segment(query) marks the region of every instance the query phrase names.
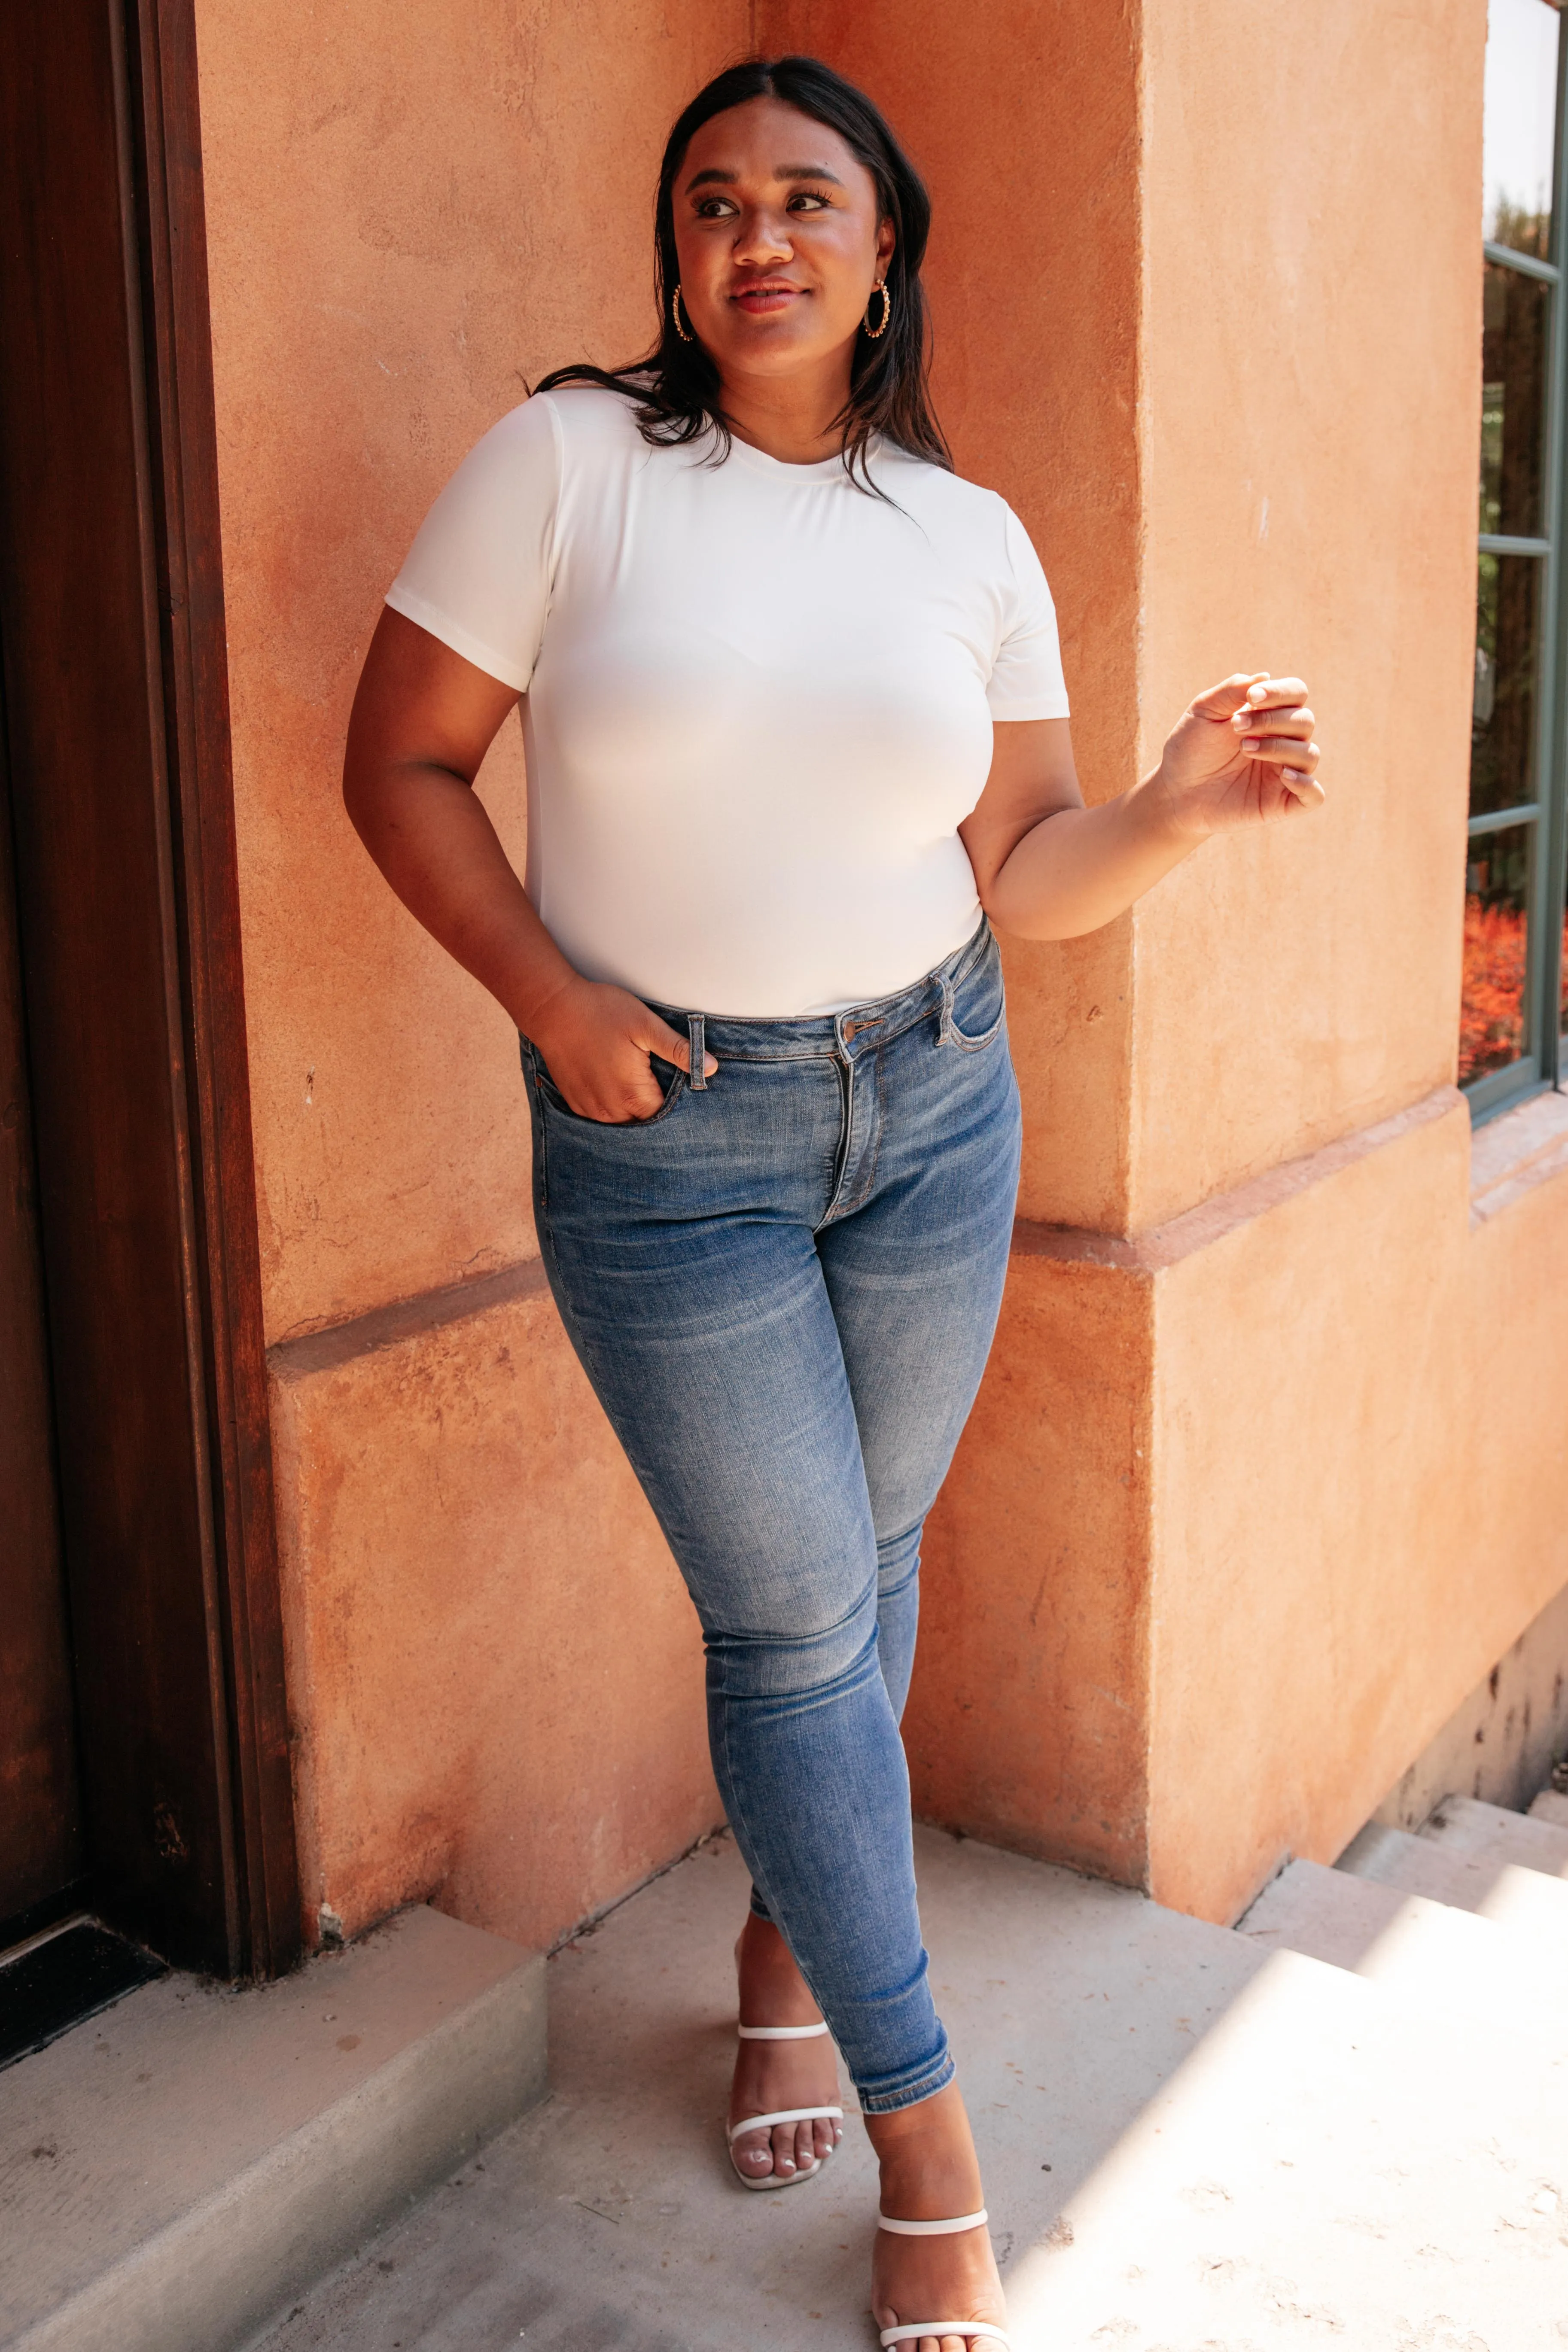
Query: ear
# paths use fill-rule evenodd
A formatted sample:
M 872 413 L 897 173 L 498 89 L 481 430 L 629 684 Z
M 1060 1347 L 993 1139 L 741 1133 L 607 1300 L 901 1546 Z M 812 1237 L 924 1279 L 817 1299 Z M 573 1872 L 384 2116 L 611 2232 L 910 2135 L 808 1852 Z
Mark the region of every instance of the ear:
M 876 244 L 877 262 L 879 275 L 885 278 L 896 244 L 895 231 L 890 220 L 884 217 L 879 226 Z

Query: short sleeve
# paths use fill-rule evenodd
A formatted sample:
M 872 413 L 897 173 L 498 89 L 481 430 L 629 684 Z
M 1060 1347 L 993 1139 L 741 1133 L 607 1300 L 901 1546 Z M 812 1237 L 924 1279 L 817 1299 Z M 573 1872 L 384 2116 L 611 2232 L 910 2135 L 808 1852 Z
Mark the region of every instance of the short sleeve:
M 1068 717 L 1069 710 L 1054 605 L 1042 567 L 1028 536 L 1010 509 L 1005 509 L 1007 569 L 1003 583 L 1003 622 L 1001 637 L 987 688 L 987 701 L 994 719 L 1028 720 Z
M 535 667 L 550 599 L 561 467 L 559 419 L 550 399 L 535 397 L 500 419 L 465 458 L 431 507 L 385 602 L 497 680 L 526 693 Z

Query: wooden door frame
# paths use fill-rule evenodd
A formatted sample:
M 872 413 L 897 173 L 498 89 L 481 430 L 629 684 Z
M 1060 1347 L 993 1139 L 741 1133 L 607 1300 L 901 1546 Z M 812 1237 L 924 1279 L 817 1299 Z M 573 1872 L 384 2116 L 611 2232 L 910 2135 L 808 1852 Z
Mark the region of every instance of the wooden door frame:
M 105 777 L 105 834 L 133 821 L 149 882 L 126 897 L 142 989 L 136 1035 L 167 1038 L 157 1116 L 106 1100 L 91 1131 L 96 1188 L 73 1173 L 61 1139 L 88 1133 L 60 1064 L 61 1005 L 104 1000 L 105 947 L 58 915 L 66 884 L 37 809 L 17 828 L 25 989 L 40 1019 L 33 1075 L 67 1554 L 79 1673 L 94 1695 L 79 1723 L 96 1903 L 176 1962 L 231 1977 L 278 1975 L 297 1958 L 300 1944 L 245 1026 L 194 0 L 52 0 L 48 11 L 18 10 L 1 59 L 24 83 L 11 122 L 29 140 L 15 192 L 39 248 L 56 232 L 50 202 L 81 209 L 66 133 L 27 131 L 26 109 L 83 88 L 82 120 L 117 142 L 126 381 L 112 394 L 132 446 L 145 586 L 136 616 L 147 704 L 132 714 L 147 751 Z M 5 328 L 42 383 L 70 362 L 61 264 L 17 245 L 6 265 Z M 4 426 L 5 610 L 32 626 L 23 598 L 41 512 L 13 476 L 46 431 L 42 393 L 16 396 Z M 125 1265 L 96 1234 L 121 1129 L 136 1157 L 127 1192 L 157 1200 L 156 1248 L 136 1262 L 155 1316 L 125 1311 Z M 106 1399 L 134 1396 L 145 1420 L 150 1383 L 168 1447 L 146 1462 L 121 1447 L 112 1497 L 83 1490 L 110 1471 L 101 1428 Z M 72 772 L 79 843 L 95 835 L 79 764 Z M 117 1064 L 107 1048 L 92 1065 L 93 1086 L 114 1087 Z M 20 806 L 28 773 L 14 745 L 11 771 Z M 100 188 L 93 232 L 102 263 L 105 194 Z M 22 737 L 42 792 L 48 762 Z M 192 1719 L 170 1732 L 171 1689 Z M 155 1632 L 182 1650 L 176 1676 Z M 95 1399 L 99 1428 L 84 1427 L 84 1399 Z

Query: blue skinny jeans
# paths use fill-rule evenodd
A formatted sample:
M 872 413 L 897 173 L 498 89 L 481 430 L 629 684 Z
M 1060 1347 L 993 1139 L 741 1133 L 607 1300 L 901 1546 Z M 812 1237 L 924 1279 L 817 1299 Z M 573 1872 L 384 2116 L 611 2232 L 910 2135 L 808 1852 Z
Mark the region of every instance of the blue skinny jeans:
M 702 1085 L 657 1059 L 664 1106 L 644 1122 L 603 1125 L 572 1113 L 534 1047 L 522 1045 L 533 1120 L 535 1209 L 543 1263 L 568 1334 L 653 1507 L 689 1588 L 705 1637 L 710 1753 L 722 1801 L 763 1912 L 780 1927 L 837 2042 L 865 2110 L 889 2113 L 933 2095 L 954 2065 L 931 1996 L 916 1901 L 908 1774 L 899 1726 L 913 1661 L 921 1531 L 976 1393 L 1000 1306 L 1018 1177 L 1019 1118 L 996 946 L 984 925 L 969 944 L 905 992 L 836 1016 L 775 1021 L 718 1018 L 656 1007 L 720 1066 Z

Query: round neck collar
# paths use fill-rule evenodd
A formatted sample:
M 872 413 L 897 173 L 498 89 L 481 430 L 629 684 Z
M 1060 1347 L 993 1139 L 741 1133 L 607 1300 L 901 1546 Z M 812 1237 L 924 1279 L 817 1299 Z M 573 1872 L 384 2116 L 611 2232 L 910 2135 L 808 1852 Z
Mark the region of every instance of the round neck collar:
M 842 454 L 836 454 L 821 460 L 799 463 L 779 459 L 731 433 L 731 460 L 738 459 L 752 469 L 781 480 L 808 483 L 847 478 Z M 875 456 L 880 444 L 874 440 L 868 454 Z

